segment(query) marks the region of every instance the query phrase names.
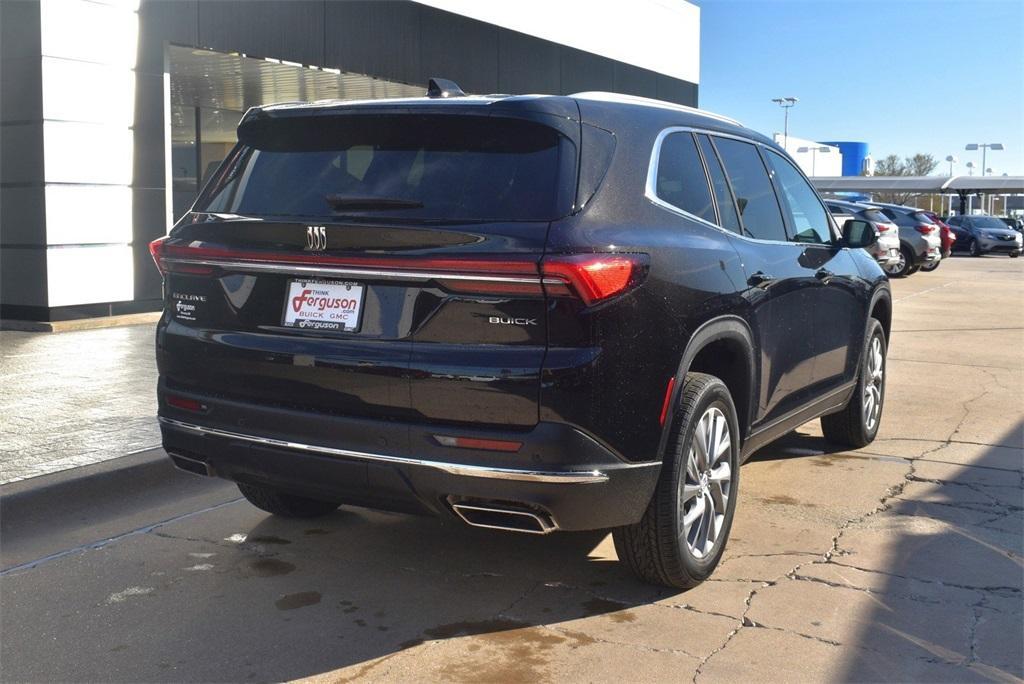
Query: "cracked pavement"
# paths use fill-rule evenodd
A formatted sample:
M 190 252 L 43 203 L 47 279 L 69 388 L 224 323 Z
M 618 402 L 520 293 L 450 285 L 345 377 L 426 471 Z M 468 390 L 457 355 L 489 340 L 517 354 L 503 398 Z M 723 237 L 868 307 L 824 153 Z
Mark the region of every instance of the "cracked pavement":
M 885 411 L 879 439 L 861 451 L 837 451 L 823 441 L 816 421 L 759 452 L 742 470 L 737 516 L 723 562 L 709 582 L 684 593 L 639 584 L 617 563 L 610 537 L 600 532 L 533 537 L 474 530 L 430 519 L 344 508 L 329 517 L 306 522 L 274 519 L 246 504 L 230 485 L 203 481 L 204 498 L 157 517 L 135 510 L 121 530 L 37 563 L 4 554 L 0 671 L 4 681 L 263 681 L 307 678 L 319 682 L 371 681 L 530 682 L 557 681 L 1020 681 L 1024 673 L 1022 523 L 1024 512 L 1024 282 L 1022 260 L 953 258 L 937 271 L 894 282 L 895 311 Z

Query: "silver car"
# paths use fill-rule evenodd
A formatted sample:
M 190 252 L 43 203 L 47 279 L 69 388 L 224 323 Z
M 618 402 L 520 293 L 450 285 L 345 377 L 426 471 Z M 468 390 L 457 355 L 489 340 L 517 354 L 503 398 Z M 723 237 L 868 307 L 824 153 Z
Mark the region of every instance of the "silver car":
M 878 233 L 878 242 L 865 250 L 885 269 L 895 267 L 900 263 L 900 243 L 898 226 L 882 213 L 878 207 L 870 204 L 828 199 L 824 202 L 840 228 L 846 220 L 851 219 L 865 220 L 872 224 Z
M 897 265 L 884 267 L 889 276 L 900 277 L 912 274 L 925 265 L 932 264 L 942 259 L 940 229 L 921 209 L 894 204 L 872 203 L 877 207 L 899 227 L 900 259 Z

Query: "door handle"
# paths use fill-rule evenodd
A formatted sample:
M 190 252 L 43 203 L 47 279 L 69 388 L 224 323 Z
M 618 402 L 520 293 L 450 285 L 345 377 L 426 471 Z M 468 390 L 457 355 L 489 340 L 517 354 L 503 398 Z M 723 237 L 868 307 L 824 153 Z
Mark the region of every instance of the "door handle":
M 815 276 L 818 280 L 826 284 L 834 277 L 834 273 L 824 268 L 820 268 L 820 269 L 816 271 Z
M 774 277 L 761 271 L 757 271 L 750 276 L 748 280 L 748 284 L 755 287 L 764 285 L 774 280 Z

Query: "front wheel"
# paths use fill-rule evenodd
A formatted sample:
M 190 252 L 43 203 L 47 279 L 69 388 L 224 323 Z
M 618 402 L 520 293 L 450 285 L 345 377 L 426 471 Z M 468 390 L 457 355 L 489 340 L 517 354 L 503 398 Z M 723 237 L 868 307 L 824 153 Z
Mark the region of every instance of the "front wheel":
M 980 247 L 977 241 L 972 239 L 969 247 L 970 255 L 974 257 L 979 257 L 983 255 L 983 252 Z
M 737 415 L 731 395 L 722 381 L 712 375 L 689 372 L 683 385 L 658 483 L 647 509 L 639 523 L 613 530 L 614 543 L 619 559 L 645 582 L 676 588 L 693 588 L 710 576 L 722 556 L 731 527 L 738 493 L 740 440 Z
M 882 325 L 875 319 L 869 319 L 865 346 L 861 361 L 858 381 L 854 393 L 844 408 L 838 412 L 820 417 L 822 431 L 826 440 L 835 444 L 856 448 L 865 446 L 874 440 L 878 432 L 884 404 L 886 356 L 886 341 Z

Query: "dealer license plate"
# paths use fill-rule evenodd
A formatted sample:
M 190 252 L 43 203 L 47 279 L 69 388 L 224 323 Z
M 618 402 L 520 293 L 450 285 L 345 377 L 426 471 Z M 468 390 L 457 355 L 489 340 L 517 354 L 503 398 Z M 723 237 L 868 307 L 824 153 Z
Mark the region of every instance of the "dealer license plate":
M 315 330 L 323 330 L 351 332 L 359 330 L 364 291 L 365 287 L 359 283 L 316 280 L 291 280 L 289 284 L 282 325 L 288 327 Z

